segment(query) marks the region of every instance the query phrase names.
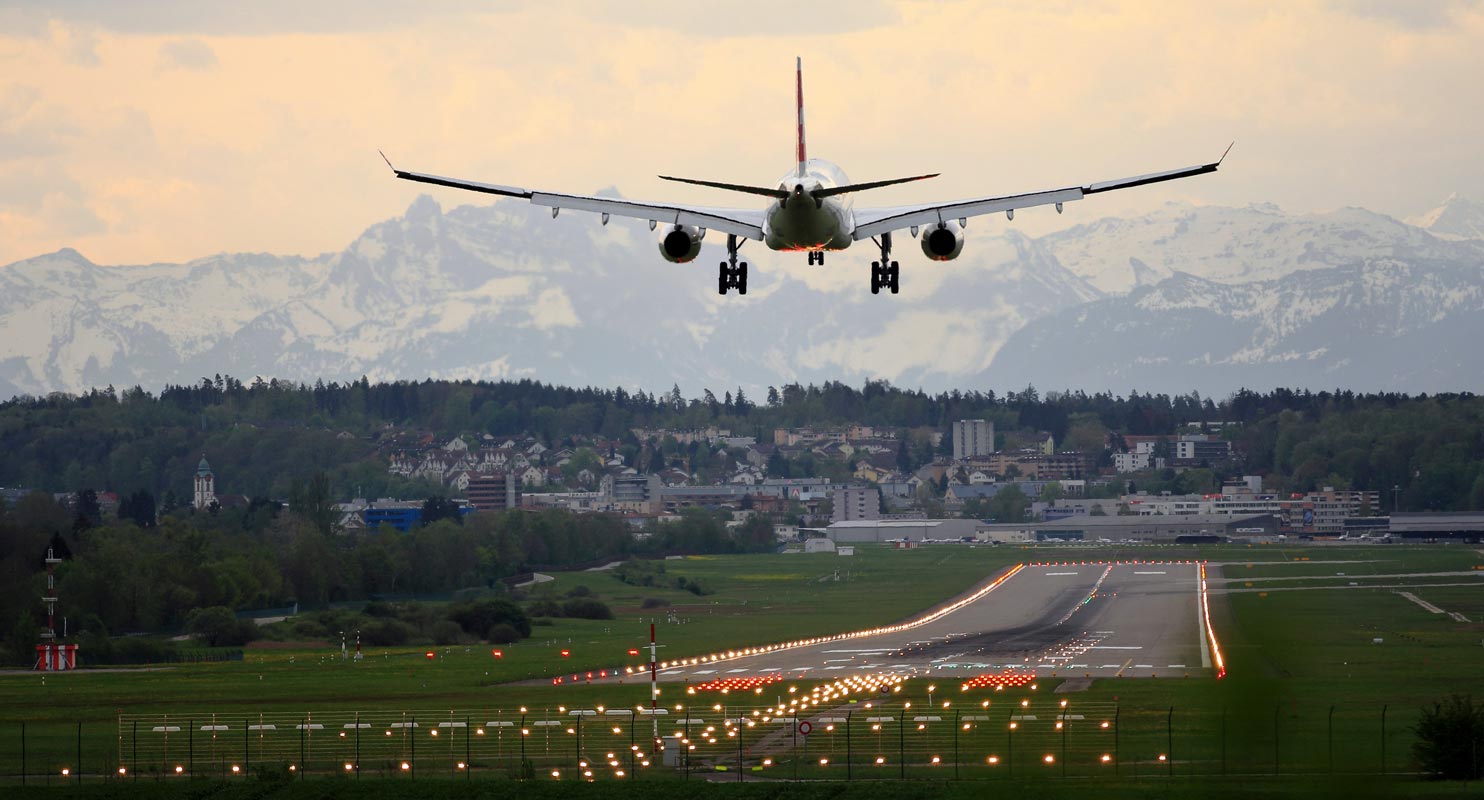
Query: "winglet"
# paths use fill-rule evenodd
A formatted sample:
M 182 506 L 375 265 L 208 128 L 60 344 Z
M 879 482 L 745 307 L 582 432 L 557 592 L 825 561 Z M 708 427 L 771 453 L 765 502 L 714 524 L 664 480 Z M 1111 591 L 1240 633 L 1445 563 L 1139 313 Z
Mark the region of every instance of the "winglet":
M 1224 160 L 1227 155 L 1234 146 L 1234 140 L 1223 153 L 1216 163 L 1218 167 Z
M 384 161 L 391 170 L 395 173 L 398 171 L 396 169 L 382 151 L 378 148 L 378 154 L 382 157 Z

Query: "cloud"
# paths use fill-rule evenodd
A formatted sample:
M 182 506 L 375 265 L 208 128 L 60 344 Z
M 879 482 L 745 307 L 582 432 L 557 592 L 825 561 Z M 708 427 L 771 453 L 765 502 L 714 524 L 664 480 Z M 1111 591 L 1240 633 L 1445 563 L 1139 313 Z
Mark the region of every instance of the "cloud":
M 1330 6 L 1337 11 L 1364 18 L 1370 18 L 1398 24 L 1407 29 L 1417 31 L 1443 28 L 1451 24 L 1460 13 L 1481 8 L 1481 0 L 1331 0 Z
M 215 68 L 220 64 L 212 48 L 200 39 L 182 39 L 169 41 L 161 45 L 157 65 L 159 69 L 169 69 L 176 68 L 194 71 L 203 71 Z

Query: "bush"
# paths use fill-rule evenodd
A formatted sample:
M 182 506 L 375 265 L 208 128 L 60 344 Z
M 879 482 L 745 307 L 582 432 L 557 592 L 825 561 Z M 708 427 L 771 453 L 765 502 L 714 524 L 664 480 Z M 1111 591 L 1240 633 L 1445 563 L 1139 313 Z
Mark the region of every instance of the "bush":
M 294 622 L 292 628 L 295 638 L 306 640 L 323 639 L 329 635 L 328 630 L 321 622 L 311 619 L 303 619 Z
M 563 609 L 563 604 L 553 599 L 547 598 L 543 598 L 535 600 L 531 603 L 527 610 L 529 614 L 533 616 L 550 617 L 559 617 L 566 616 Z
M 506 623 L 499 623 L 490 627 L 486 637 L 488 642 L 495 644 L 511 644 L 516 643 L 522 638 L 519 632 L 512 626 Z
M 1484 750 L 1484 706 L 1475 706 L 1471 696 L 1453 695 L 1445 701 L 1434 703 L 1431 708 L 1424 707 L 1419 721 L 1414 728 L 1417 738 L 1413 749 L 1414 755 L 1423 771 L 1434 777 L 1451 780 L 1473 780 L 1484 776 L 1478 751 Z
M 486 638 L 491 627 L 498 624 L 506 624 L 516 630 L 521 637 L 530 636 L 531 626 L 528 614 L 517 605 L 507 600 L 496 598 L 491 598 L 453 606 L 448 609 L 447 616 L 464 631 L 476 637 Z
M 460 625 L 450 620 L 441 620 L 433 624 L 431 631 L 432 642 L 436 645 L 448 645 L 457 644 L 462 638 L 463 630 Z
M 669 601 L 662 598 L 658 598 L 650 597 L 643 600 L 641 604 L 641 608 L 648 609 L 667 607 L 671 605 Z
M 584 585 L 577 585 L 567 592 L 568 597 L 588 597 L 592 595 L 592 592 L 590 588 Z
M 194 610 L 187 616 L 186 631 L 203 644 L 213 647 L 224 646 L 240 646 L 259 637 L 256 625 L 251 620 L 238 620 L 230 609 L 224 606 L 215 606 Z
M 604 603 L 598 600 L 590 598 L 572 598 L 562 604 L 562 610 L 566 617 L 594 620 L 610 620 L 615 618 L 611 609 Z
M 412 629 L 407 624 L 395 619 L 383 619 L 372 622 L 362 629 L 362 639 L 364 643 L 374 646 L 393 646 L 405 644 L 412 637 Z
M 367 616 L 381 618 L 390 618 L 395 616 L 395 608 L 389 603 L 382 601 L 370 601 L 366 605 L 361 612 Z
M 551 618 L 543 617 L 539 617 L 532 620 L 532 625 L 538 627 L 552 627 L 555 623 Z

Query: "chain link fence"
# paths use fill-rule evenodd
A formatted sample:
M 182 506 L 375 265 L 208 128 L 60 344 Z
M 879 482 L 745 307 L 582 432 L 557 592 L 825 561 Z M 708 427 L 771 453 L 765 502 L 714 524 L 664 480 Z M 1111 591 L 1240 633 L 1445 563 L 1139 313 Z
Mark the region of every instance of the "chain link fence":
M 832 780 L 1055 778 L 1257 775 L 1398 774 L 1411 771 L 1412 721 L 1387 708 L 1281 703 L 1268 708 L 1200 709 L 1119 705 L 1048 696 L 1028 698 L 883 700 L 792 713 L 783 699 L 771 706 L 727 703 L 721 696 L 666 708 L 531 708 L 238 714 L 120 715 L 108 731 L 102 724 L 28 723 L 12 729 L 16 746 L 0 750 L 4 777 L 17 782 L 279 778 L 407 779 L 429 778 L 565 780 L 641 779 L 661 771 L 689 778 L 701 773 Z

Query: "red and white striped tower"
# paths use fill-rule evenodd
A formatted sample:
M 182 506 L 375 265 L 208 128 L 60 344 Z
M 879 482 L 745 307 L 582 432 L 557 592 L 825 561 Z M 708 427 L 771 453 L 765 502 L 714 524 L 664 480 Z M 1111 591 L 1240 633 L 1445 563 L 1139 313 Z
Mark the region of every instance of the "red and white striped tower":
M 37 660 L 35 669 L 41 671 L 57 671 L 74 669 L 76 665 L 76 656 L 77 644 L 59 644 L 55 622 L 55 611 L 58 599 L 55 587 L 55 566 L 63 561 L 56 557 L 54 548 L 49 547 L 45 561 L 47 570 L 47 585 L 45 595 L 41 598 L 47 607 L 47 629 L 41 633 L 42 643 L 37 645 Z

